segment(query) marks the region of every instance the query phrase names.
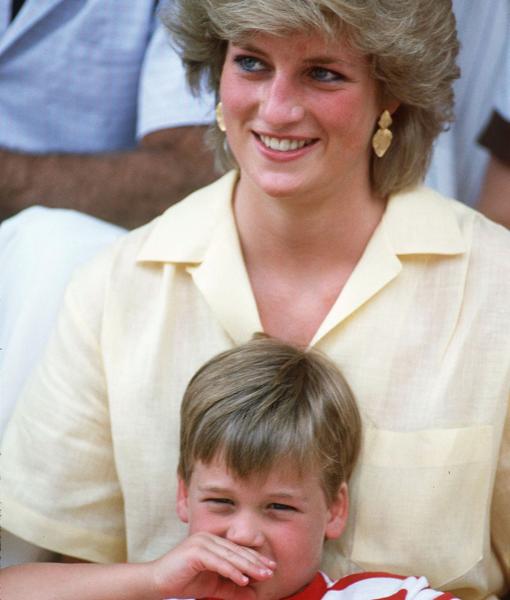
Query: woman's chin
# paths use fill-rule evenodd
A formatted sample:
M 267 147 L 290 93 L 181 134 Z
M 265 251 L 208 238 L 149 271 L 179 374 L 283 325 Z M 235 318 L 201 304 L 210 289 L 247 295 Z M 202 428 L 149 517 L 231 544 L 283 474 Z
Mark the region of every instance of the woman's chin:
M 255 182 L 258 188 L 267 196 L 278 199 L 291 198 L 302 194 L 307 186 L 301 177 L 295 175 L 272 173 L 262 177 L 257 177 L 258 181 Z

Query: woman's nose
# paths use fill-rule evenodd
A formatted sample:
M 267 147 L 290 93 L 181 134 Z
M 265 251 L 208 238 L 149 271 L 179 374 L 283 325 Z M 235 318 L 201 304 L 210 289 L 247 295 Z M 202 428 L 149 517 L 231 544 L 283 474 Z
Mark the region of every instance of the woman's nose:
M 264 541 L 264 535 L 256 519 L 253 515 L 243 514 L 234 516 L 229 524 L 226 536 L 229 541 L 242 546 L 253 548 L 260 548 Z
M 260 106 L 260 115 L 268 125 L 276 127 L 298 122 L 304 117 L 305 112 L 296 83 L 288 75 L 275 73 L 274 77 L 270 80 L 264 88 Z

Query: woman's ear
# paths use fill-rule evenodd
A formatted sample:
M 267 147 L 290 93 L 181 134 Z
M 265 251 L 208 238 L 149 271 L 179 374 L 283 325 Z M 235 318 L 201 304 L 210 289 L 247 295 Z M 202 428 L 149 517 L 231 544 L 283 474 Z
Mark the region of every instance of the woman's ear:
M 387 108 L 391 115 L 392 115 L 396 112 L 399 107 L 401 103 L 397 100 L 393 98 L 388 102 L 388 104 Z
M 178 480 L 177 497 L 177 503 L 176 508 L 177 514 L 180 519 L 184 523 L 189 523 L 188 494 L 188 489 L 186 484 L 180 476 Z
M 343 482 L 341 485 L 335 497 L 329 506 L 328 511 L 329 515 L 325 531 L 325 539 L 334 539 L 340 537 L 346 525 L 349 510 L 348 489 L 347 483 Z

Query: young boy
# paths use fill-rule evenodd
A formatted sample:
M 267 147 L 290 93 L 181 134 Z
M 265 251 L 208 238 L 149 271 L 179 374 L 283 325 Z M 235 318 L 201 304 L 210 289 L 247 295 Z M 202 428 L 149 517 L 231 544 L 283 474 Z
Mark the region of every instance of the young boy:
M 178 501 L 178 516 L 189 525 L 189 537 L 159 560 L 144 564 L 106 565 L 28 565 L 6 569 L 0 576 L 1 600 L 15 600 L 23 598 L 74 600 L 216 598 L 246 600 L 277 600 L 290 597 L 294 600 L 381 598 L 428 600 L 447 600 L 452 596 L 429 589 L 425 579 L 378 574 L 353 574 L 333 583 L 318 572 L 324 540 L 341 536 L 348 514 L 347 482 L 360 449 L 361 421 L 353 396 L 343 377 L 329 360 L 314 351 L 302 351 L 270 339 L 257 339 L 213 358 L 196 373 L 186 390 L 181 409 L 181 424 Z

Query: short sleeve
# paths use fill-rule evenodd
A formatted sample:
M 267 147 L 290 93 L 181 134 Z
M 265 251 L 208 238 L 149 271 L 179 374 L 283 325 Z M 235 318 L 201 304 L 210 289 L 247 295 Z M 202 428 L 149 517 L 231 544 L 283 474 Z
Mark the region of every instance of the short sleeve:
M 17 406 L 4 438 L 1 459 L 2 485 L 1 493 L 2 511 L 2 527 L 33 544 L 61 553 L 96 562 L 125 561 L 125 544 L 123 500 L 116 472 L 109 415 L 107 394 L 100 342 L 102 310 L 108 261 L 104 255 L 78 275 L 67 290 L 63 310 L 42 362 L 36 370 Z
M 210 94 L 205 94 L 199 98 L 192 95 L 187 86 L 183 67 L 180 58 L 175 50 L 171 47 L 167 32 L 162 24 L 158 22 L 147 49 L 142 68 L 139 93 L 137 135 L 139 139 L 150 132 L 172 127 L 210 124 L 213 120 L 214 98 Z

